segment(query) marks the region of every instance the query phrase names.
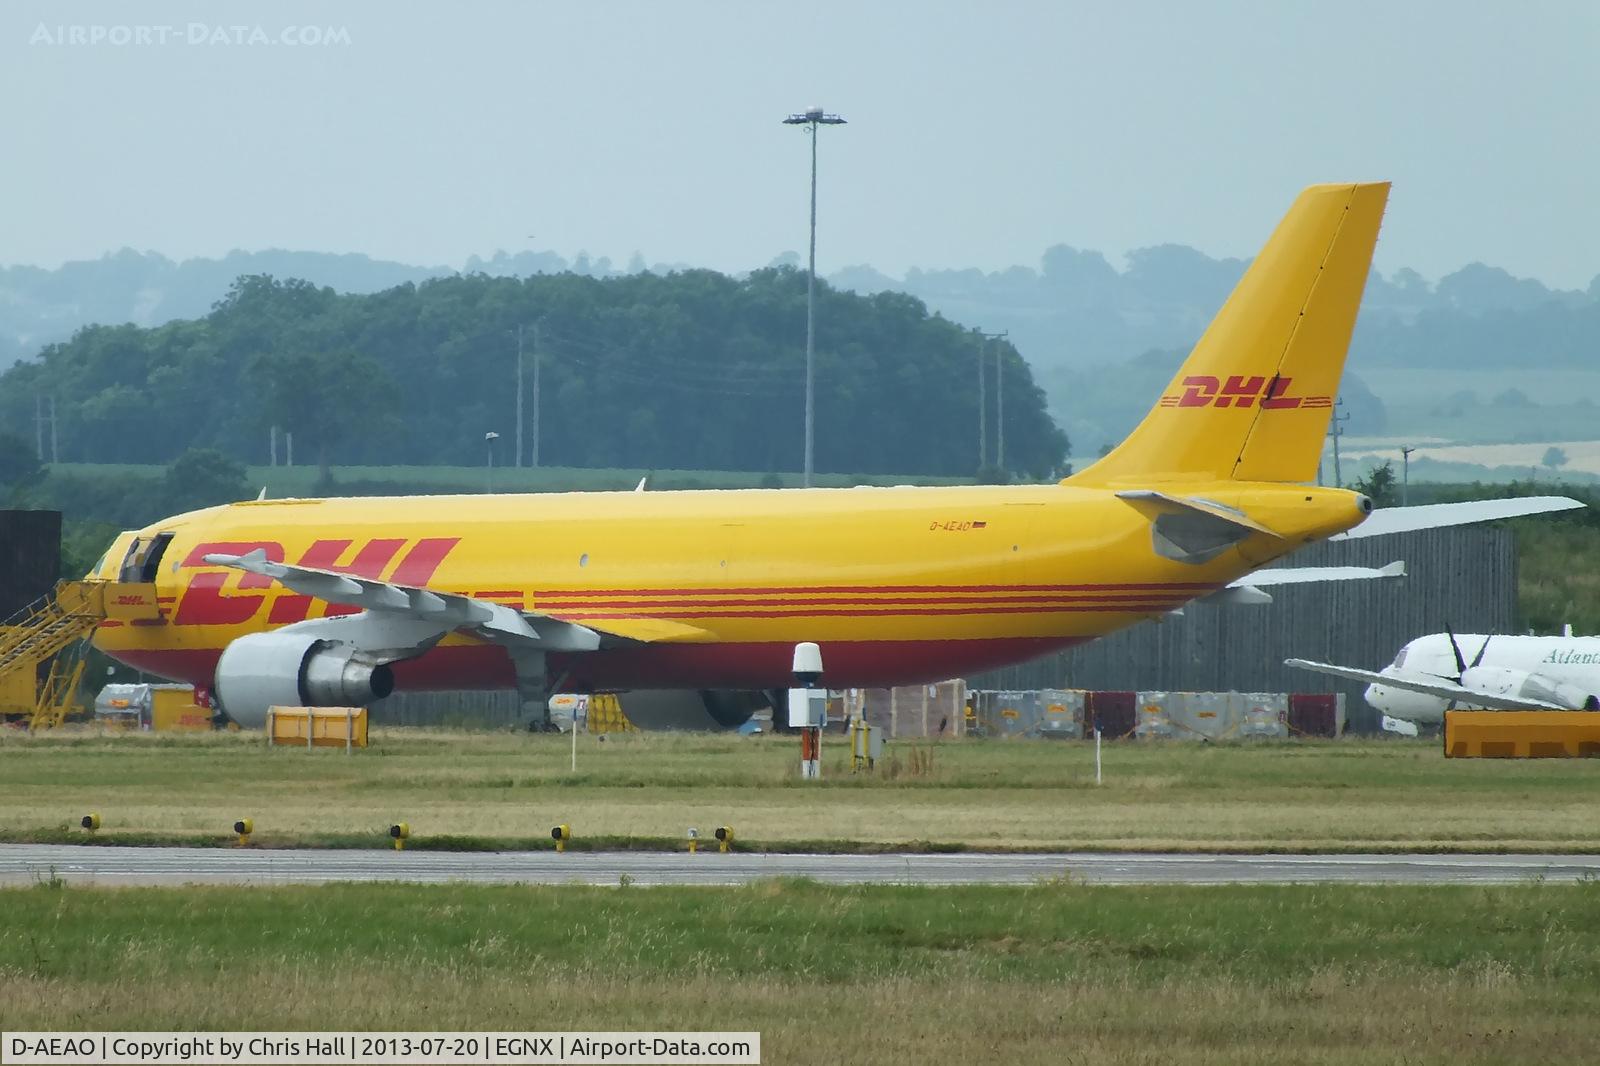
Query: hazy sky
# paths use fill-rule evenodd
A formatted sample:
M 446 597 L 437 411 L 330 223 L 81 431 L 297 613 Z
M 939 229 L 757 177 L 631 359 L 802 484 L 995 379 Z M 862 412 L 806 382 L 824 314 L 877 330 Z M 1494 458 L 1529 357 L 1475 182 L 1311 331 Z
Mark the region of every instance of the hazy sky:
M 1061 242 L 1110 253 L 1170 240 L 1218 255 L 1251 256 L 1300 186 L 1313 181 L 1390 178 L 1396 183 L 1377 259 L 1383 271 L 1410 265 L 1432 279 L 1477 259 L 1563 287 L 1584 287 L 1600 269 L 1599 3 L 1261 2 L 712 3 L 575 0 L 565 3 L 7 3 L 0 11 L 0 263 L 54 264 L 128 245 L 180 258 L 270 247 L 365 253 L 409 262 L 460 266 L 468 255 L 538 248 L 746 270 L 806 244 L 807 138 L 778 120 L 816 103 L 850 120 L 822 134 L 819 269 L 1035 265 L 1043 248 Z

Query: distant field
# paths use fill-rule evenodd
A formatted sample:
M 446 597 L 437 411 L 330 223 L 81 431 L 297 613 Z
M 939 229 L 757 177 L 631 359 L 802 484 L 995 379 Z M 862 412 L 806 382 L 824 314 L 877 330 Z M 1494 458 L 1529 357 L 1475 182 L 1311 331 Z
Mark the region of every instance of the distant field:
M 1553 476 L 1541 466 L 1544 453 L 1551 443 L 1560 443 L 1572 461 L 1562 471 L 1600 474 L 1600 462 L 1578 456 L 1600 446 L 1592 442 L 1600 435 L 1600 370 L 1547 370 L 1512 366 L 1502 370 L 1358 370 L 1360 377 L 1383 400 L 1387 415 L 1386 429 L 1376 440 L 1348 440 L 1350 454 L 1385 446 L 1384 457 L 1397 460 L 1401 445 L 1421 445 L 1413 460 L 1428 459 L 1442 465 L 1425 464 L 1412 472 L 1419 481 L 1527 479 L 1530 467 L 1540 467 L 1538 477 Z M 1463 445 L 1507 445 L 1479 451 L 1476 447 L 1440 448 L 1435 442 Z M 1509 402 L 1513 390 L 1528 402 Z
M 1506 467 L 1520 471 L 1520 477 L 1526 481 L 1531 470 L 1537 477 L 1554 481 L 1574 473 L 1600 475 L 1600 440 L 1589 439 L 1570 441 L 1546 441 L 1535 443 L 1487 444 L 1418 444 L 1411 458 L 1414 474 L 1424 469 L 1424 463 L 1464 464 L 1490 468 Z M 1388 460 L 1400 466 L 1402 458 L 1398 445 L 1372 447 L 1368 442 L 1351 440 L 1346 451 L 1347 456 L 1375 455 L 1378 460 Z M 1565 463 L 1555 468 L 1544 466 L 1544 458 L 1551 447 L 1559 447 L 1567 458 Z M 1599 414 L 1589 429 L 1600 430 Z
M 1600 982 L 1600 884 L 1469 887 L 1093 887 L 1059 881 L 1014 888 L 833 887 L 787 880 L 730 888 L 341 885 L 312 888 L 78 889 L 50 883 L 0 891 L 0 1000 L 8 1030 L 757 1030 L 765 1063 L 1319 1063 L 1594 1062 L 1600 1042 L 1594 992 Z
M 1516 389 L 1538 404 L 1569 404 L 1585 398 L 1600 405 L 1600 369 L 1542 369 L 1535 366 L 1509 365 L 1503 369 L 1375 368 L 1356 368 L 1354 372 L 1387 403 L 1439 403 L 1459 392 L 1472 392 L 1486 405 L 1508 390 Z
M 335 484 L 394 483 L 400 492 L 428 488 L 438 491 L 483 492 L 492 487 L 497 492 L 520 491 L 631 490 L 647 475 L 655 488 L 731 488 L 758 487 L 774 476 L 783 487 L 798 487 L 802 481 L 800 473 L 767 474 L 744 471 L 695 471 L 553 467 L 495 468 L 491 480 L 486 467 L 416 466 L 338 466 L 333 469 Z M 251 486 L 264 487 L 272 497 L 312 493 L 319 479 L 317 466 L 289 467 L 248 466 L 248 479 Z M 938 478 L 908 475 L 855 475 L 818 473 L 812 480 L 819 486 L 970 483 L 970 479 Z M 165 474 L 166 467 L 128 464 L 59 464 L 51 469 L 92 475 L 109 474 L 158 478 Z
M 579 847 L 681 847 L 686 828 L 732 824 L 747 848 L 846 850 L 901 848 L 1364 850 L 1444 849 L 1589 851 L 1600 848 L 1600 823 L 1593 815 L 1600 760 L 1489 761 L 1445 760 L 1436 741 L 1360 740 L 1205 745 L 1122 742 L 1106 746 L 1104 787 L 1094 786 L 1092 746 L 1081 742 L 953 741 L 921 745 L 897 743 L 874 775 L 850 775 L 842 738 L 827 738 L 821 783 L 797 780 L 798 742 L 782 737 L 650 734 L 580 739 L 578 773 L 570 773 L 566 738 L 526 734 L 375 730 L 373 748 L 350 756 L 336 750 L 268 749 L 245 735 L 10 735 L 0 738 L 0 840 L 82 840 L 76 821 L 88 810 L 102 814 L 106 842 L 224 842 L 236 817 L 254 818 L 257 844 L 384 847 L 389 823 L 409 821 L 416 847 L 549 847 L 549 826 L 570 822 Z

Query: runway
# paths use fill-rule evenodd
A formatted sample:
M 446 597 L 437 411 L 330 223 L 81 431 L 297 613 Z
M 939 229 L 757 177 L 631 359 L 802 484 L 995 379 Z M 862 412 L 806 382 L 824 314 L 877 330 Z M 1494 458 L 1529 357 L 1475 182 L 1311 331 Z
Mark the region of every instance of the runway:
M 684 852 L 510 852 L 494 853 L 363 850 L 187 848 L 49 845 L 0 845 L 0 885 L 31 884 L 57 877 L 71 884 L 123 885 L 186 884 L 311 884 L 332 882 L 517 883 L 617 885 L 625 879 L 638 885 L 728 885 L 781 877 L 803 877 L 834 884 L 1029 884 L 1059 877 L 1094 884 L 1506 884 L 1536 880 L 1563 882 L 1600 877 L 1600 855 L 1345 854 L 1303 855 L 1127 853 L 814 855 L 806 854 L 717 853 L 714 846 L 692 856 Z

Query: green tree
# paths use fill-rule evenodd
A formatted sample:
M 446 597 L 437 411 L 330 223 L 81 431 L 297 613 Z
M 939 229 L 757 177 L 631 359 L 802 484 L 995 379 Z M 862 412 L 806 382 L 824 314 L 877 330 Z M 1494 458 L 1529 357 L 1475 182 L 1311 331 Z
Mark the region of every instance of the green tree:
M 43 467 L 38 460 L 33 446 L 16 434 L 0 431 L 0 499 L 15 498 L 24 490 L 38 482 L 43 475 Z
M 321 481 L 326 484 L 332 481 L 331 455 L 333 446 L 361 432 L 380 428 L 388 421 L 389 407 L 396 399 L 396 389 L 384 368 L 371 357 L 345 348 L 321 355 L 306 351 L 260 356 L 251 365 L 251 375 L 260 388 L 260 421 L 294 434 L 297 443 L 311 448 L 317 457 Z
M 247 499 L 249 495 L 245 467 L 214 449 L 190 449 L 182 454 L 167 470 L 163 486 L 169 511 L 180 512 Z
M 1352 487 L 1370 499 L 1375 508 L 1391 506 L 1395 501 L 1397 482 L 1392 461 L 1386 461 L 1380 465 L 1373 468 L 1365 479 L 1357 480 Z

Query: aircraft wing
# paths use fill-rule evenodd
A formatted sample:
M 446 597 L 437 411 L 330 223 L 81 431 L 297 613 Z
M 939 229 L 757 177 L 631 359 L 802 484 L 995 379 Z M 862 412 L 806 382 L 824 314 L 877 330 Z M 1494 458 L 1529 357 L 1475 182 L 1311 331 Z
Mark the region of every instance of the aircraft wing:
M 1315 567 L 1279 567 L 1259 570 L 1231 582 L 1228 588 L 1252 587 L 1317 582 L 1390 578 L 1406 576 L 1405 562 L 1397 561 L 1380 568 L 1349 566 Z
M 603 627 L 593 627 L 534 612 L 524 612 L 494 602 L 426 588 L 405 586 L 338 572 L 270 561 L 261 548 L 244 555 L 210 554 L 203 561 L 271 578 L 293 591 L 329 602 L 433 624 L 441 634 L 456 629 L 471 629 L 494 641 L 544 650 L 596 650 L 604 643 L 696 640 L 705 631 L 672 620 L 648 618 L 608 620 Z
M 1329 539 L 1337 541 L 1466 524 L 1574 509 L 1586 506 L 1582 501 L 1562 496 L 1539 496 L 1375 509 L 1359 526 Z
M 1485 693 L 1436 676 L 1428 675 L 1393 676 L 1371 671 L 1299 659 L 1287 659 L 1287 665 L 1345 678 L 1426 694 L 1472 706 L 1495 710 L 1565 710 L 1562 706 L 1537 700 Z

